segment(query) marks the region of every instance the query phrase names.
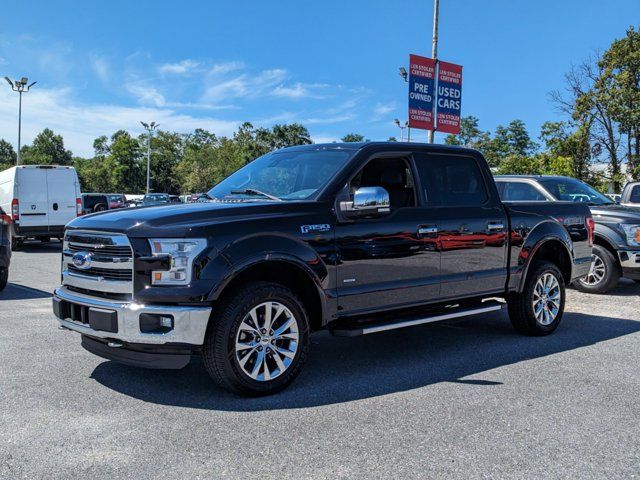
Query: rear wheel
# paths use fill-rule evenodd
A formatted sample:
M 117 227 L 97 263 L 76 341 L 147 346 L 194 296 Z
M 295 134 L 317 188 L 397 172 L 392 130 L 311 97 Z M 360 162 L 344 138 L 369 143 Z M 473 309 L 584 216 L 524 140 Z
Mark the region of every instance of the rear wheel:
M 209 374 L 220 386 L 237 394 L 254 396 L 271 394 L 283 389 L 299 374 L 308 352 L 309 322 L 303 303 L 293 291 L 279 284 L 263 282 L 253 282 L 231 294 L 229 298 L 220 305 L 217 315 L 212 318 L 203 349 L 204 364 Z
M 0 268 L 0 291 L 2 291 L 6 286 L 8 282 L 8 268 Z
M 11 251 L 16 251 L 23 247 L 24 240 L 21 238 L 12 237 L 11 240 Z
M 523 291 L 519 293 L 511 295 L 508 301 L 508 310 L 510 319 L 514 327 L 518 332 L 528 335 L 542 336 L 552 333 L 559 325 L 563 315 L 565 300 L 565 286 L 563 277 L 556 264 L 546 262 L 535 262 L 531 267 Z
M 588 274 L 574 283 L 575 288 L 582 292 L 589 293 L 600 294 L 605 293 L 616 286 L 621 276 L 621 269 L 614 255 L 607 249 L 599 245 L 594 245 L 592 253 L 592 262 L 590 270 Z

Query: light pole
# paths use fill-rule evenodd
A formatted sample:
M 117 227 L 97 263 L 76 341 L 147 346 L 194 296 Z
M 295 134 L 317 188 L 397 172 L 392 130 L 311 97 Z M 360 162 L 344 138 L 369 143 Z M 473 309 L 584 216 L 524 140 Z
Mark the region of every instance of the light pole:
M 434 6 L 433 27 L 432 50 L 432 57 L 437 66 L 437 59 L 438 37 L 438 24 L 439 4 L 439 0 L 434 0 Z M 435 124 L 434 125 L 434 129 L 428 131 L 428 143 L 432 144 L 434 142 Z
M 150 188 L 150 165 L 151 143 L 151 138 L 154 131 L 159 125 L 154 122 L 152 122 L 149 124 L 141 121 L 142 126 L 147 130 L 148 134 L 147 164 L 146 187 L 146 193 L 149 194 Z
M 13 91 L 19 92 L 19 110 L 18 133 L 18 140 L 17 161 L 17 165 L 21 165 L 21 112 L 22 94 L 28 92 L 32 86 L 38 82 L 36 81 L 32 82 L 31 84 L 27 85 L 28 81 L 28 77 L 23 77 L 19 80 L 12 81 L 7 77 L 4 78 L 11 87 Z
M 408 121 L 405 121 L 403 125 L 398 118 L 394 119 L 394 123 L 400 128 L 401 132 L 401 137 L 400 141 L 404 141 L 404 129 L 407 128 L 408 130 L 408 134 L 407 141 L 410 142 L 410 130 Z
M 403 79 L 405 83 L 408 83 L 408 75 L 409 77 L 407 70 L 403 67 L 399 67 L 399 74 Z M 410 142 L 411 140 L 411 130 L 409 125 L 409 121 L 407 120 L 404 125 L 407 129 L 407 141 Z M 395 119 L 395 123 L 401 128 L 401 135 L 402 137 L 402 133 L 403 127 L 400 126 L 400 123 L 398 119 Z

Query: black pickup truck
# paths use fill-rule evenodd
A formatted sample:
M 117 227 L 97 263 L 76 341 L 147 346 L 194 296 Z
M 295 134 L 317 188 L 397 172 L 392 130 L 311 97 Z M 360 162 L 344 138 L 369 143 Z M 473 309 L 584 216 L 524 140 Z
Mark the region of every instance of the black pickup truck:
M 0 208 L 0 291 L 4 290 L 8 282 L 8 274 L 10 263 L 11 254 L 10 231 L 10 227 L 12 220 L 10 216 L 6 214 L 2 208 Z
M 592 266 L 588 274 L 574 283 L 575 288 L 585 292 L 599 294 L 605 293 L 617 285 L 621 276 L 640 282 L 640 208 L 616 204 L 609 198 L 583 182 L 571 177 L 535 175 L 528 176 L 509 175 L 495 177 L 500 196 L 505 201 L 571 201 L 587 204 L 592 212 L 595 228 Z
M 222 386 L 239 394 L 258 395 L 278 391 L 294 380 L 309 352 L 309 333 L 325 329 L 337 335 L 360 335 L 498 310 L 506 304 L 513 326 L 523 334 L 542 335 L 554 332 L 563 316 L 565 285 L 589 272 L 594 225 L 587 205 L 569 203 L 536 203 L 511 205 L 501 202 L 486 162 L 478 152 L 462 148 L 404 143 L 373 142 L 289 147 L 258 158 L 210 189 L 206 203 L 145 207 L 87 215 L 68 224 L 62 253 L 62 286 L 54 291 L 53 309 L 62 327 L 82 334 L 82 346 L 97 355 L 123 363 L 152 368 L 182 368 L 194 354 L 201 354 L 208 373 Z

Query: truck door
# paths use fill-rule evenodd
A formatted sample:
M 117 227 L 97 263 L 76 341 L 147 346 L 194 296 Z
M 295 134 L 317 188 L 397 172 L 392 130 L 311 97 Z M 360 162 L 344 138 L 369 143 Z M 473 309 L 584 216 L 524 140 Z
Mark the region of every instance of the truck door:
M 415 189 L 415 169 L 410 153 L 405 157 L 373 158 L 350 180 L 349 187 L 351 195 L 360 187 L 383 187 L 390 195 L 390 214 L 377 218 L 359 218 L 350 223 L 339 223 L 336 227 L 336 243 L 339 261 L 337 272 L 338 303 L 342 312 L 352 314 L 379 309 L 414 305 L 429 302 L 439 296 L 440 255 L 436 247 L 436 239 L 428 229 L 433 222 L 428 211 L 419 205 Z
M 45 231 L 48 226 L 47 180 L 45 170 L 37 167 L 18 167 L 16 171 L 16 179 L 18 183 L 18 197 L 19 205 L 20 227 L 44 227 Z
M 441 295 L 443 300 L 449 297 L 461 298 L 504 291 L 507 274 L 508 222 L 504 208 L 498 197 L 494 185 L 488 185 L 488 171 L 485 175 L 478 160 L 472 156 L 436 152 L 417 154 L 416 160 L 425 202 L 431 206 L 433 219 L 437 229 L 441 256 Z
M 48 216 L 50 228 L 61 227 L 65 225 L 76 217 L 76 202 L 78 186 L 75 170 L 70 168 L 47 168 L 47 175 L 48 197 Z

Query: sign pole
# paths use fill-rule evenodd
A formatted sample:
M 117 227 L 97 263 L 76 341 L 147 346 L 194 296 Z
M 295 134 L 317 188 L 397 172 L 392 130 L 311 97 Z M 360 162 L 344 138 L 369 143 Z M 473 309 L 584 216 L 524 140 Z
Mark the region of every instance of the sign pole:
M 432 57 L 436 62 L 437 67 L 437 58 L 438 36 L 438 18 L 439 4 L 439 0 L 434 0 L 434 7 L 433 28 L 432 51 Z M 434 141 L 434 133 L 436 128 L 437 128 L 435 115 L 434 117 L 434 129 L 428 131 L 428 143 L 432 144 Z

